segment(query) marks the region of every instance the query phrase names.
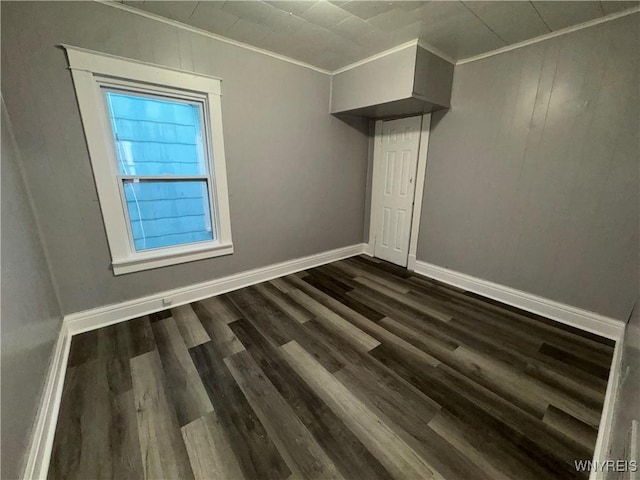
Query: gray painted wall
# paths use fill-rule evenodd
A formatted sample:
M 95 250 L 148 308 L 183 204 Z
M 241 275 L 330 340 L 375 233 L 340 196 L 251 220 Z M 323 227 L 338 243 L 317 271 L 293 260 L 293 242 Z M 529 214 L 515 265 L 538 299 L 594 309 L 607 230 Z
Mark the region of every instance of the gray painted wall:
M 1 285 L 1 402 L 2 443 L 1 452 L 2 478 L 19 478 L 23 467 L 24 455 L 29 442 L 51 355 L 61 323 L 61 314 L 38 232 L 37 226 L 20 170 L 20 160 L 11 137 L 9 122 L 2 101 L 1 162 L 1 254 L 2 262 Z
M 352 110 L 357 108 L 380 104 L 410 97 L 413 89 L 416 55 L 416 46 L 393 53 L 333 76 L 333 82 L 331 104 L 331 112 L 340 112 Z
M 627 460 L 623 452 L 629 451 L 630 431 L 633 419 L 640 422 L 640 298 L 639 298 L 625 331 L 623 342 L 622 362 L 620 382 L 617 395 L 609 451 L 609 458 L 615 460 Z M 621 478 L 616 475 L 610 475 L 609 478 Z
M 433 114 L 417 259 L 589 310 L 626 320 L 638 293 L 639 120 L 638 13 L 513 51 L 456 67 L 450 111 Z
M 52 269 L 64 314 L 117 302 L 335 248 L 362 242 L 368 146 L 366 121 L 348 123 L 328 115 L 330 76 L 159 22 L 93 2 L 2 2 L 2 87 L 42 226 L 44 241 L 51 255 Z M 223 78 L 223 121 L 226 149 L 232 231 L 235 251 L 234 255 L 116 277 L 111 272 L 107 243 L 74 92 L 63 51 L 54 46 L 63 43 L 217 76 Z
M 454 69 L 454 65 L 418 46 L 416 54 L 413 93 L 419 95 L 430 102 L 443 106 L 450 106 L 451 91 Z

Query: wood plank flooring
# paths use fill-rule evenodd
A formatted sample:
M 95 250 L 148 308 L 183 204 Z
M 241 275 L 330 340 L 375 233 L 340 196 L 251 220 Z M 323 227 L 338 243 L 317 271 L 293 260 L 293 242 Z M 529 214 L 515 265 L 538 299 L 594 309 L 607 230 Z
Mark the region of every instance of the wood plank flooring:
M 613 342 L 425 278 L 384 262 L 363 255 L 73 337 L 49 472 L 50 479 L 303 479 L 538 479 L 586 478 L 587 474 L 575 471 L 574 460 L 592 458 L 613 350 Z

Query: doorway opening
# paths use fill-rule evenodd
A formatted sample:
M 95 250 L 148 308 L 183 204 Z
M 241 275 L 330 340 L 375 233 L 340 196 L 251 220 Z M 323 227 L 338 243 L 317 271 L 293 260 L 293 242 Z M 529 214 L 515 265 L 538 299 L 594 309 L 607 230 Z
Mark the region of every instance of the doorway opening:
M 373 256 L 413 270 L 415 266 L 420 215 L 424 185 L 431 113 L 420 116 L 416 116 L 384 121 L 376 121 L 374 146 L 369 243 L 369 251 Z

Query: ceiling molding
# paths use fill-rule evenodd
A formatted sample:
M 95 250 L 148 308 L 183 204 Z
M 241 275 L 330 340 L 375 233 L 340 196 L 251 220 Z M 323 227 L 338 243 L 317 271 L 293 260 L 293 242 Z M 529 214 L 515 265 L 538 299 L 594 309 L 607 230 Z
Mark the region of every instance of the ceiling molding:
M 383 51 L 358 61 L 337 69 L 331 72 L 334 75 L 347 71 L 386 56 L 403 50 L 409 48 L 416 46 L 418 43 L 418 38 L 413 40 L 409 41 L 392 48 Z
M 93 0 L 98 3 L 106 6 L 122 10 L 167 24 L 179 28 L 195 33 L 229 44 L 236 46 L 290 63 L 313 70 L 320 73 L 331 75 L 333 72 L 296 59 L 231 39 L 196 27 L 149 12 L 138 9 L 115 1 L 105 0 Z
M 456 60 L 420 39 L 415 39 L 394 47 L 368 57 L 353 63 L 337 69 L 331 72 L 334 75 L 341 73 L 386 56 L 414 46 L 418 46 L 426 50 L 453 65 L 456 65 Z
M 174 20 L 149 12 L 117 2 L 108 0 L 93 0 L 103 5 L 125 11 L 217 40 L 229 44 L 271 57 L 327 75 L 336 75 L 383 57 L 411 47 L 418 46 L 454 65 L 462 65 L 521 48 L 587 28 L 640 12 L 640 6 L 638 6 L 581 23 L 520 42 L 456 61 L 448 55 L 424 41 L 419 39 L 412 40 L 332 71 L 283 55 L 238 41 Z
M 455 65 L 457 61 L 445 53 L 435 47 L 420 39 L 418 39 L 418 46 L 431 53 L 450 63 Z
M 146 11 L 110 0 L 93 0 L 100 4 L 122 10 L 157 21 L 220 41 L 272 57 L 328 75 L 334 75 L 351 69 L 377 59 L 413 46 L 417 45 L 450 63 L 455 65 L 456 61 L 452 58 L 434 47 L 421 40 L 417 39 L 412 40 L 370 56 L 358 61 L 332 71 L 283 55 L 228 38 L 199 28 Z
M 531 45 L 557 37 L 614 20 L 640 12 L 640 5 L 632 8 L 587 21 L 583 23 L 571 26 L 530 39 L 487 52 L 477 55 L 459 60 L 455 62 L 456 66 L 480 60 Z

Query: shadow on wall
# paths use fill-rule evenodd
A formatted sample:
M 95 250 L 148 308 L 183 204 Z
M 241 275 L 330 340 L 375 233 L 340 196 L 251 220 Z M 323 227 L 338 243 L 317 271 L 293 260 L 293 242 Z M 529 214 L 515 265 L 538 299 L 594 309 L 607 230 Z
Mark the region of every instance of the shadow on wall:
M 346 115 L 342 114 L 340 115 L 332 114 L 333 117 L 352 128 L 365 135 L 371 135 L 372 133 L 369 129 L 369 122 L 374 122 L 378 119 L 372 118 L 367 118 L 358 116 Z M 430 128 L 431 132 L 435 130 L 438 124 L 449 111 L 451 109 L 444 109 L 432 113 Z M 406 116 L 416 116 L 421 114 L 417 113 Z M 389 120 L 392 118 L 386 118 L 385 120 Z
M 434 112 L 433 113 L 431 119 L 430 128 L 430 132 L 432 132 L 436 130 L 438 125 L 440 122 L 450 110 L 450 108 L 448 109 L 442 110 Z
M 369 120 L 366 118 L 357 116 L 339 115 L 331 115 L 335 118 L 339 120 L 346 125 L 359 132 L 364 135 L 369 135 Z

